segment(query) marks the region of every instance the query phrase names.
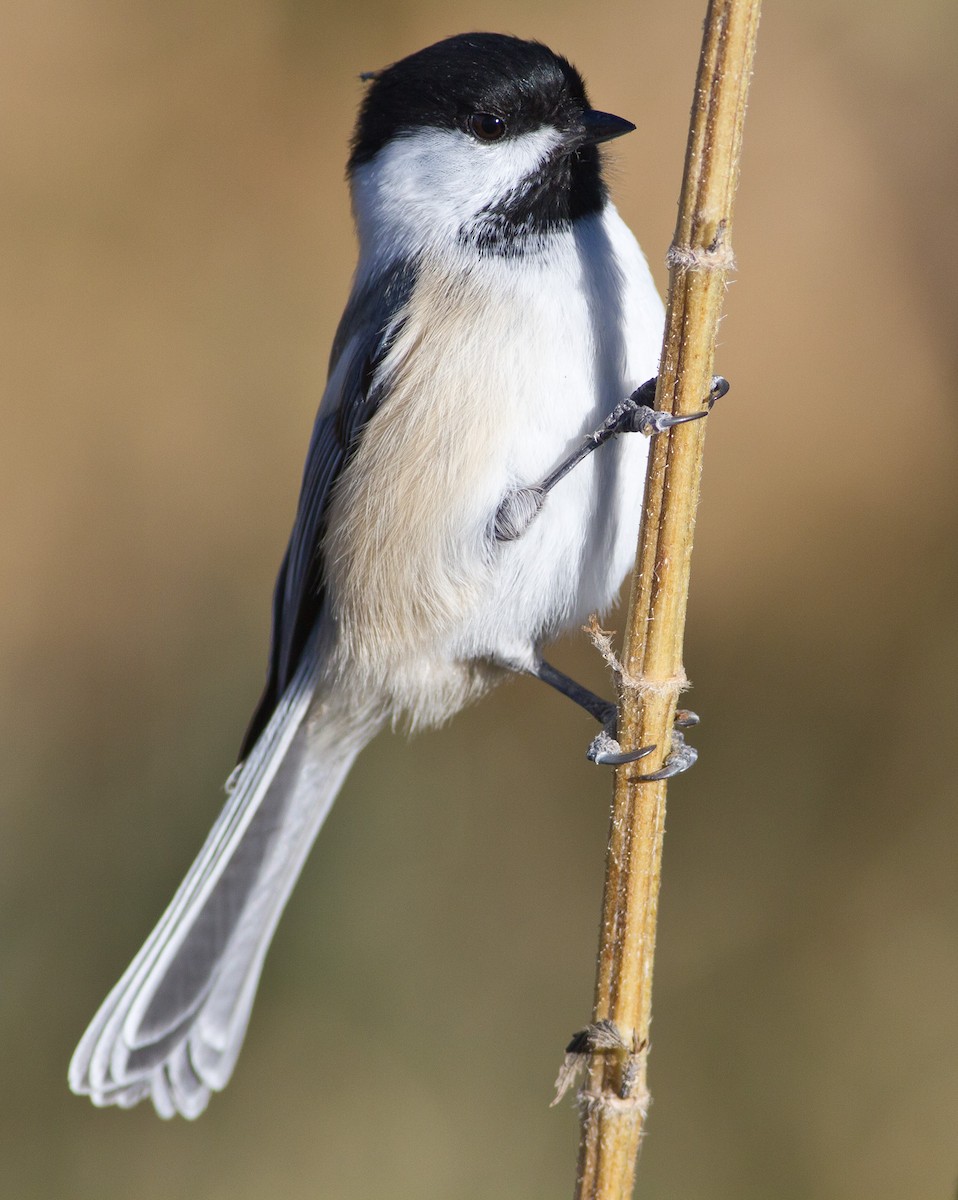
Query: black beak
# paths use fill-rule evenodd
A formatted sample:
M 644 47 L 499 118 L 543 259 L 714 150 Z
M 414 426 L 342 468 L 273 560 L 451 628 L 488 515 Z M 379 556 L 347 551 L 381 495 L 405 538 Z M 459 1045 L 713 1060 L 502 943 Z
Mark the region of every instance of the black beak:
M 594 145 L 611 140 L 633 131 L 636 127 L 632 122 L 611 114 L 594 110 L 587 110 L 583 115 L 583 120 L 585 136 L 583 140 L 585 145 Z

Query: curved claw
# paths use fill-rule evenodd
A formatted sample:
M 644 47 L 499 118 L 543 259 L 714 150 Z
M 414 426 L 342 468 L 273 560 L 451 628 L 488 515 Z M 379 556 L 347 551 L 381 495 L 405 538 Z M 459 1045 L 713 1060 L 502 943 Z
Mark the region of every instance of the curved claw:
M 667 412 L 656 410 L 647 406 L 641 406 L 632 410 L 627 411 L 623 419 L 629 421 L 628 427 L 632 432 L 636 432 L 651 436 L 665 431 L 673 427 L 703 418 L 709 415 L 709 409 L 704 409 L 696 413 L 676 415 Z
M 641 748 L 631 751 L 623 751 L 620 745 L 613 737 L 603 730 L 593 741 L 588 750 L 586 757 L 598 765 L 610 765 L 617 766 L 637 761 L 651 753 L 656 749 L 655 745 Z
M 611 765 L 616 766 L 628 764 L 637 761 L 651 753 L 657 748 L 654 744 L 634 751 L 606 752 L 600 752 L 591 758 L 597 765 Z
M 708 415 L 709 410 L 707 409 L 695 413 L 678 415 L 656 414 L 655 429 L 661 431 L 676 426 L 703 418 Z
M 721 376 L 713 376 L 707 402 L 710 411 L 715 402 L 725 396 L 730 389 L 730 385 L 727 379 Z
M 698 725 L 701 719 L 695 712 L 685 709 L 677 709 L 672 727 L 676 729 L 684 729 L 693 727 Z
M 695 748 L 685 743 L 681 734 L 676 734 L 672 752 L 668 756 L 663 767 L 656 772 L 636 777 L 637 781 L 644 782 L 658 781 L 670 778 L 687 770 L 697 761 L 698 753 Z

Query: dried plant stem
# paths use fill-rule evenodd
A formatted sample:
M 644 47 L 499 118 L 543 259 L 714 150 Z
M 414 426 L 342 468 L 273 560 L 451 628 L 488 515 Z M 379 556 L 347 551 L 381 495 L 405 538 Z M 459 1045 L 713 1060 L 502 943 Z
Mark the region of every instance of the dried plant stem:
M 624 649 L 619 740 L 627 748 L 656 743 L 656 754 L 616 771 L 592 1028 L 603 1032 L 584 1043 L 589 1051 L 587 1078 L 579 1097 L 583 1115 L 576 1200 L 624 1200 L 632 1194 L 636 1158 L 649 1099 L 646 1084 L 652 979 L 667 783 L 635 781 L 638 775 L 656 771 L 669 750 L 678 696 L 685 682 L 682 655 L 692 541 L 699 490 L 706 419 L 654 438 L 636 573 L 634 577 Z M 728 270 L 733 264 L 730 241 L 733 199 L 738 177 L 742 130 L 761 0 L 710 0 L 698 73 L 677 228 L 669 254 L 670 280 L 665 338 L 655 407 L 683 414 L 700 409 L 710 388 L 715 339 Z

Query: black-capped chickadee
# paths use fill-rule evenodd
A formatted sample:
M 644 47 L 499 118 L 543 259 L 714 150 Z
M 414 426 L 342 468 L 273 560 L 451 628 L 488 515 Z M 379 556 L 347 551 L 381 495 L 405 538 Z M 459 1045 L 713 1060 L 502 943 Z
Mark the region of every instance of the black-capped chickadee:
M 613 437 L 626 430 L 652 433 L 677 421 L 643 406 L 648 388 L 621 402 L 655 373 L 663 326 L 663 308 L 639 247 L 608 198 L 597 145 L 634 129 L 630 122 L 590 108 L 579 72 L 543 45 L 494 34 L 469 34 L 444 40 L 369 77 L 347 168 L 360 247 L 356 278 L 332 348 L 328 380 L 311 439 L 296 519 L 275 589 L 269 678 L 229 783 L 227 804 L 168 909 L 85 1033 L 71 1062 L 70 1086 L 100 1105 L 130 1106 L 149 1096 L 160 1114 L 197 1117 L 234 1071 L 271 936 L 315 838 L 355 757 L 386 721 L 401 719 L 416 729 L 443 721 L 512 671 L 535 673 L 607 722 L 615 709 L 541 661 L 540 646 L 612 604 L 635 553 L 649 443 L 646 437 Z

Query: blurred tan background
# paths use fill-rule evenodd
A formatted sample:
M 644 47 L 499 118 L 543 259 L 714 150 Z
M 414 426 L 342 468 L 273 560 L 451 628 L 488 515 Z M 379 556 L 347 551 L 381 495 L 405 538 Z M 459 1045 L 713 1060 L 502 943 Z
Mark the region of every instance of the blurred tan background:
M 639 131 L 614 147 L 614 193 L 664 285 L 704 1 L 627 5 L 330 2 L 53 0 L 4 8 L 0 44 L 0 379 L 3 419 L 0 482 L 2 805 L 0 809 L 0 1193 L 8 1197 L 467 1200 L 570 1195 L 577 1129 L 573 1106 L 547 1108 L 564 1041 L 589 1015 L 611 778 L 584 762 L 590 722 L 536 684 L 517 681 L 436 735 L 380 739 L 354 770 L 281 927 L 235 1080 L 198 1123 L 161 1124 L 150 1109 L 98 1111 L 66 1091 L 66 1062 L 84 1026 L 165 905 L 210 824 L 264 670 L 270 590 L 289 525 L 332 332 L 347 292 L 354 253 L 342 167 L 363 71 L 477 25 L 545 40 L 585 70 L 597 106 L 635 118 Z M 768 5 L 761 31 L 735 237 L 740 269 L 729 296 L 717 366 L 735 385 L 711 421 L 686 652 L 702 762 L 671 788 L 651 1070 L 654 1103 L 640 1169 L 641 1198 L 891 1200 L 953 1196 L 958 1180 L 958 928 L 956 438 L 956 9 L 948 3 Z M 596 658 L 581 639 L 558 650 L 561 664 L 604 687 Z

